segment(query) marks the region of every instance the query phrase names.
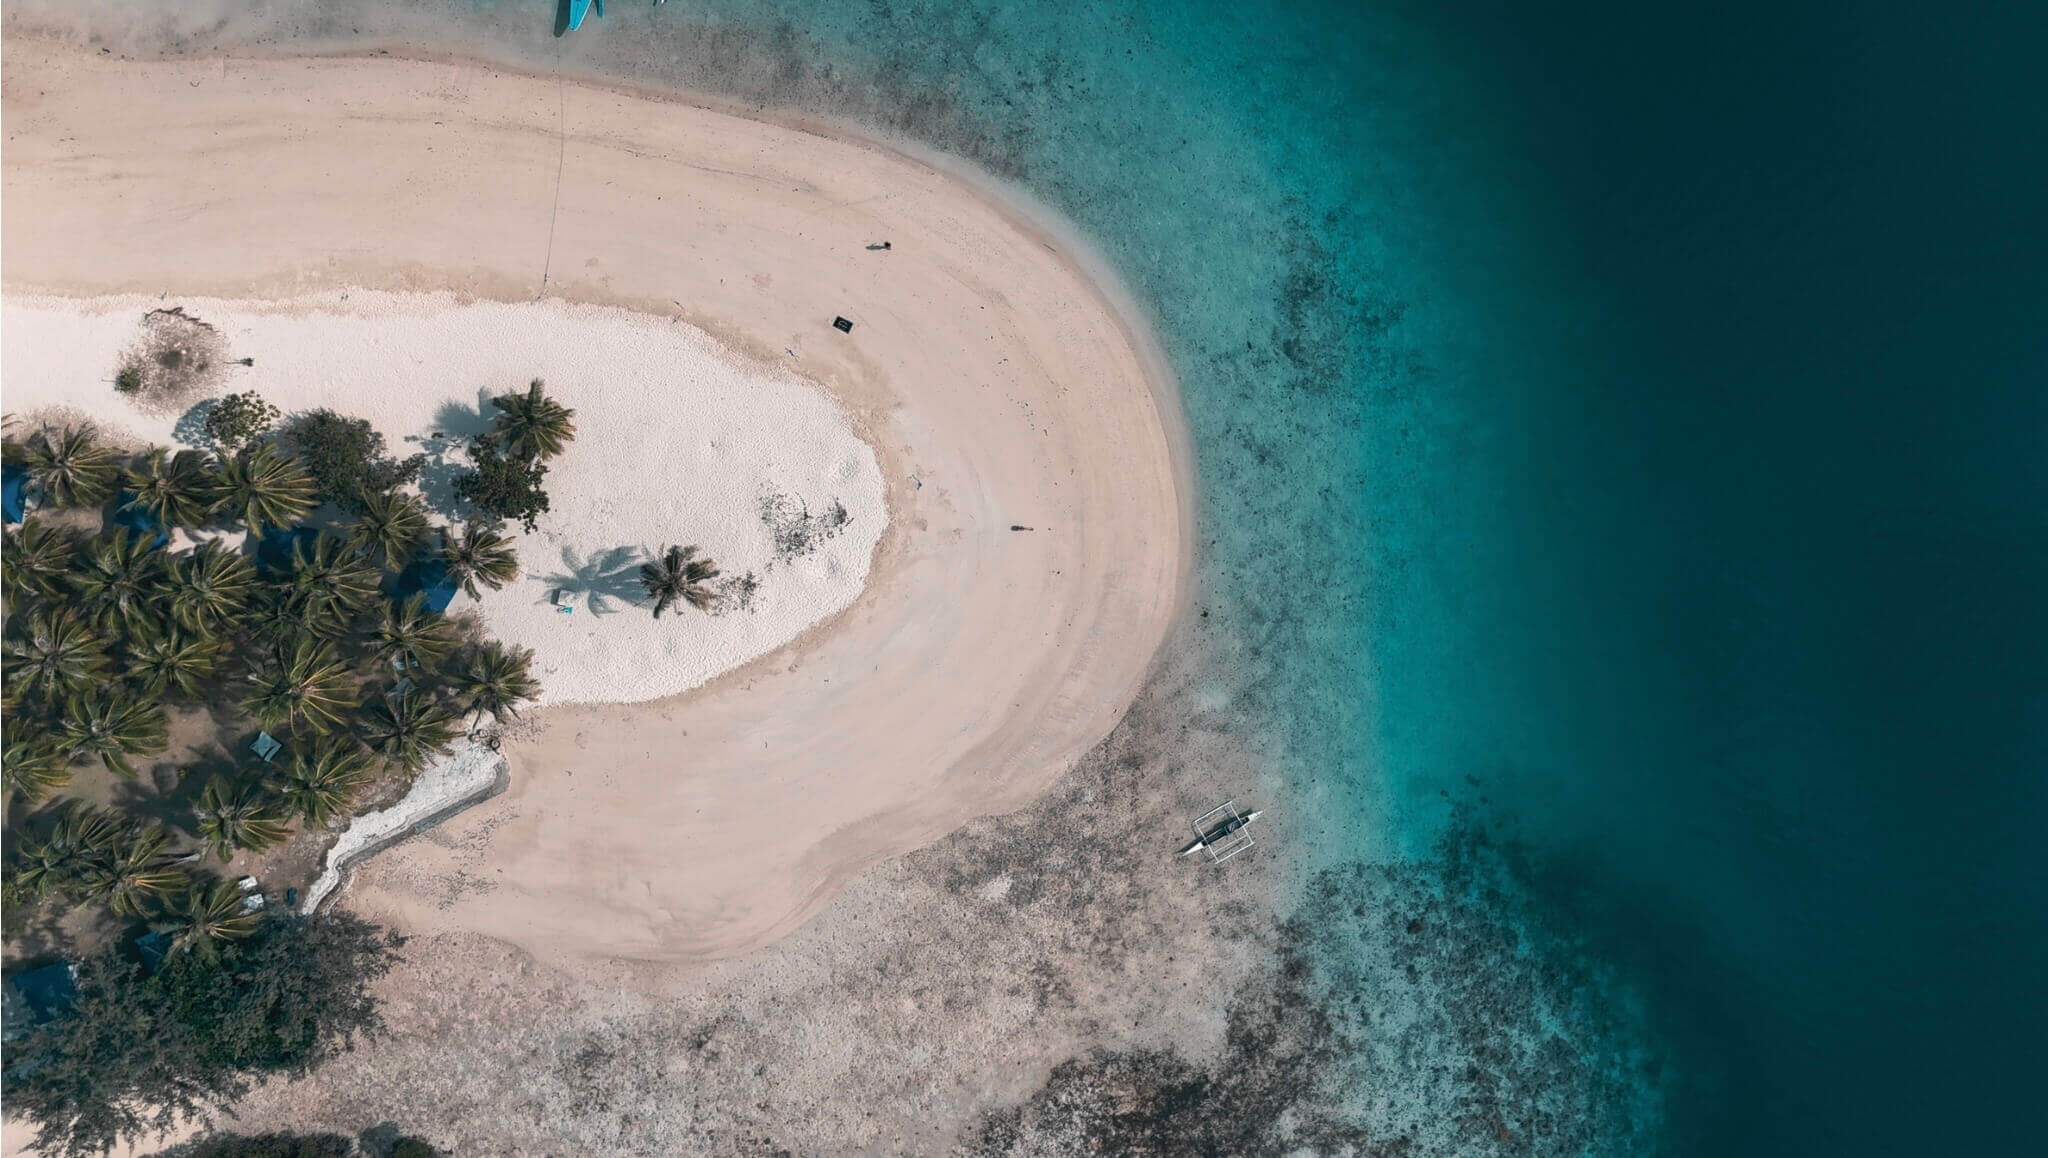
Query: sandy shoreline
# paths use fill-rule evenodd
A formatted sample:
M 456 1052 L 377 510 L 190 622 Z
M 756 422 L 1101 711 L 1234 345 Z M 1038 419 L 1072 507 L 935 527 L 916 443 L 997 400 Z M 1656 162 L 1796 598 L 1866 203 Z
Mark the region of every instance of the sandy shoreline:
M 685 318 L 745 355 L 822 385 L 852 413 L 880 459 L 892 515 L 865 592 L 853 606 L 788 646 L 687 696 L 650 705 L 548 709 L 539 742 L 511 750 L 513 788 L 450 826 L 453 838 L 488 833 L 486 886 L 448 906 L 393 883 L 448 868 L 437 846 L 405 846 L 350 902 L 414 931 L 486 933 L 543 955 L 698 960 L 745 952 L 793 929 L 870 864 L 937 839 L 971 817 L 1022 806 L 1107 733 L 1132 698 L 1173 618 L 1186 572 L 1188 491 L 1171 386 L 1140 328 L 1017 209 L 897 151 L 849 136 L 464 62 L 369 58 L 124 60 L 14 35 L 6 45 L 5 288 L 72 296 L 164 292 L 262 299 L 357 285 L 513 301 L 547 295 Z M 834 314 L 854 319 L 849 336 L 828 326 Z

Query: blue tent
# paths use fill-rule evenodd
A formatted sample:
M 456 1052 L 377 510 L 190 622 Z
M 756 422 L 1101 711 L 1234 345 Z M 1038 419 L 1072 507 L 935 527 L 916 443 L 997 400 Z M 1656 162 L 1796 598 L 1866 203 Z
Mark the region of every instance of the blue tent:
M 17 524 L 23 522 L 26 511 L 26 491 L 29 475 L 25 467 L 17 465 L 7 465 L 0 469 L 0 477 L 4 477 L 4 495 L 0 495 L 0 513 L 4 513 L 4 521 L 8 524 Z
M 147 970 L 153 973 L 169 953 L 172 946 L 172 938 L 164 932 L 151 932 L 136 939 L 134 943 L 135 948 Z
M 287 533 L 273 531 L 262 536 L 257 543 L 256 564 L 261 569 L 277 575 L 289 574 L 293 570 L 295 553 L 300 543 L 305 543 L 308 553 L 321 532 L 314 527 L 300 526 Z
M 425 594 L 425 608 L 438 613 L 445 612 L 459 588 L 458 584 L 449 577 L 447 566 L 439 557 L 428 553 L 414 558 L 400 574 L 392 592 L 394 599 L 401 602 L 416 594 Z
M 139 506 L 132 505 L 133 496 L 128 491 L 123 491 L 111 522 L 113 526 L 130 530 L 139 536 L 155 535 L 154 546 L 161 547 L 170 541 L 168 531 L 156 516 Z
M 75 970 L 69 963 L 59 962 L 16 975 L 10 982 L 33 1017 L 39 1021 L 45 1021 L 70 1010 L 76 998 Z

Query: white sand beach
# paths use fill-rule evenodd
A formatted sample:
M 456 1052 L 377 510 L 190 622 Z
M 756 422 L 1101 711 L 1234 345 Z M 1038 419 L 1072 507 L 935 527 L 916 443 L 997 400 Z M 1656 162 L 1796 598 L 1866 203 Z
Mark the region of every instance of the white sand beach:
M 986 187 L 896 150 L 829 129 L 453 61 L 362 58 L 134 60 L 16 35 L 5 46 L 4 282 L 10 306 L 71 298 L 57 313 L 89 317 L 102 297 L 219 302 L 244 343 L 342 293 L 446 294 L 448 316 L 546 299 L 530 317 L 582 319 L 528 345 L 483 343 L 436 356 L 448 377 L 427 397 L 400 369 L 352 374 L 335 408 L 389 422 L 395 439 L 415 435 L 432 407 L 547 377 L 579 411 L 580 436 L 562 461 L 550 550 L 700 541 L 732 567 L 755 566 L 762 479 L 806 501 L 843 500 L 853 519 L 760 619 L 765 634 L 704 656 L 661 655 L 662 676 L 573 660 L 554 623 L 484 610 L 505 634 L 531 629 L 555 705 L 536 712 L 537 740 L 507 745 L 511 789 L 448 825 L 452 839 L 389 849 L 347 903 L 415 933 L 484 933 L 551 960 L 614 956 L 679 963 L 731 956 L 781 938 L 877 861 L 933 842 L 973 817 L 1022 807 L 1106 734 L 1129 705 L 1178 609 L 1187 568 L 1189 492 L 1171 382 L 1132 313 L 1077 244 Z M 710 336 L 689 363 L 815 407 L 739 406 L 728 447 L 694 444 L 714 418 L 607 397 L 608 378 L 564 352 L 575 326 L 688 335 L 685 322 Z M 702 505 L 635 481 L 680 446 L 711 471 Z M 411 888 L 480 846 L 482 885 L 453 900 Z M 763 647 L 774 649 L 679 696 L 618 704 L 679 688 Z M 4 404 L 12 411 L 45 386 L 16 380 L 10 350 Z M 520 548 L 530 574 L 559 564 L 531 540 Z M 259 375 L 291 359 L 255 350 Z
M 153 413 L 112 390 L 114 367 L 150 309 L 174 306 L 218 329 L 231 357 L 255 360 L 222 376 L 218 390 L 253 390 L 288 415 L 324 406 L 372 422 L 393 455 L 428 454 L 422 491 L 444 525 L 460 515 L 450 481 L 465 462 L 463 439 L 489 427 L 490 399 L 544 377 L 551 395 L 575 410 L 579 440 L 549 468 L 550 509 L 530 534 L 511 524 L 523 573 L 503 590 L 457 595 L 449 613 L 475 609 L 490 636 L 535 651 L 542 703 L 647 701 L 674 695 L 777 647 L 854 601 L 888 517 L 875 457 L 831 398 L 784 371 L 746 365 L 688 324 L 615 309 L 555 301 L 458 305 L 449 295 L 388 294 L 355 290 L 265 304 L 198 298 L 9 298 L 0 309 L 0 374 L 10 412 L 30 415 L 51 405 L 90 415 L 112 435 L 158 445 L 199 445 L 178 428 L 186 407 Z M 711 615 L 684 610 L 654 622 L 638 581 L 638 567 L 670 544 L 694 545 L 722 567 L 721 581 L 748 582 Z M 808 512 L 811 534 L 787 533 Z

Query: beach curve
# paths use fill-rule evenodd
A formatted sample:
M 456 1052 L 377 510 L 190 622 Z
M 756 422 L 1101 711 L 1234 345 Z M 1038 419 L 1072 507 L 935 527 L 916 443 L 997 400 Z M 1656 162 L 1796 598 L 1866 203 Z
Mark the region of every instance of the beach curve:
M 454 61 L 377 57 L 128 61 L 17 35 L 7 43 L 6 287 L 74 296 L 164 292 L 270 299 L 348 285 L 515 301 L 545 295 L 683 318 L 745 354 L 822 385 L 846 407 L 881 462 L 892 516 L 859 601 L 790 645 L 673 701 L 547 708 L 538 741 L 509 748 L 513 786 L 495 801 L 365 867 L 349 903 L 414 931 L 474 930 L 548 957 L 615 956 L 679 962 L 732 956 L 778 938 L 876 860 L 934 841 L 970 818 L 1024 805 L 1108 731 L 1133 697 L 1181 601 L 1189 539 L 1187 464 L 1171 382 L 1132 313 L 1069 238 L 1050 236 L 1021 209 L 897 149 L 818 126 Z

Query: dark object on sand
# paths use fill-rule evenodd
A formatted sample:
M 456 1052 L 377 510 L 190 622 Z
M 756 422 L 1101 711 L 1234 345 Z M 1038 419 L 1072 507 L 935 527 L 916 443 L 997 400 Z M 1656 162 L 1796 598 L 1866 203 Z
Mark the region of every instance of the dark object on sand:
M 889 241 L 885 241 L 878 243 L 868 244 L 865 248 L 870 251 L 884 251 L 889 250 L 893 247 Z
M 850 333 L 853 327 L 853 323 L 849 320 L 843 317 L 835 317 L 832 324 L 837 329 L 842 332 Z
M 1032 531 L 1036 528 L 1020 525 L 1012 525 L 1009 529 L 1014 532 L 1028 531 Z

